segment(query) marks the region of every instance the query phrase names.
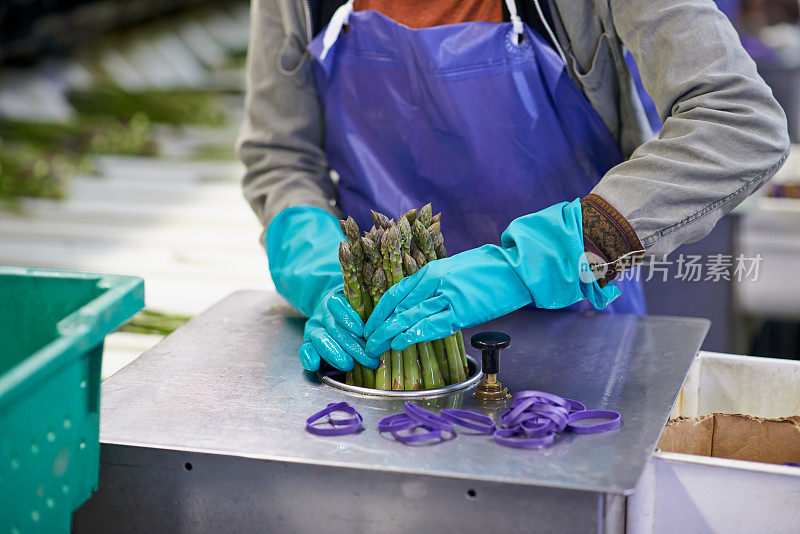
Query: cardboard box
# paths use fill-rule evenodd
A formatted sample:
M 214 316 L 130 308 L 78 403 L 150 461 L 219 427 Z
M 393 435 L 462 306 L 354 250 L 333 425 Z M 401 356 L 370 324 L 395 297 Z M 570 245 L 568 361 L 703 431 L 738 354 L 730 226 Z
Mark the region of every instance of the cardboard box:
M 682 417 L 669 421 L 662 434 L 658 447 L 660 451 L 775 464 L 800 463 L 800 416 L 771 419 L 739 414 L 726 414 L 717 413 L 690 418 Z
M 648 464 L 634 494 L 627 501 L 626 531 L 630 534 L 750 533 L 759 532 L 800 533 L 800 468 L 782 465 L 787 462 L 800 463 L 800 362 L 701 352 L 691 368 L 654 456 Z

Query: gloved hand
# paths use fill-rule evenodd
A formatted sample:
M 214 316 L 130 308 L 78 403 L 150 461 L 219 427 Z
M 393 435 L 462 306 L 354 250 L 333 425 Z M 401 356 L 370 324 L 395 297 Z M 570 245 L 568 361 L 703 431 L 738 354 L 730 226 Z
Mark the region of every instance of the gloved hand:
M 285 209 L 278 213 L 268 226 L 265 242 L 271 275 L 277 290 L 289 303 L 309 319 L 305 326 L 303 342 L 299 352 L 302 366 L 311 372 L 319 369 L 321 358 L 340 370 L 352 370 L 354 359 L 370 368 L 377 368 L 378 360 L 367 355 L 360 337 L 363 332 L 363 322 L 350 307 L 343 294 L 343 278 L 338 259 L 338 245 L 345 239 L 336 217 L 317 207 L 300 206 Z
M 378 359 L 370 357 L 366 354 L 363 340 L 361 338 L 363 331 L 363 324 L 357 314 L 349 314 L 347 310 L 353 311 L 343 294 L 343 285 L 325 295 L 319 305 L 305 325 L 303 341 L 299 351 L 300 360 L 304 368 L 310 371 L 318 370 L 322 359 L 338 369 L 346 371 L 353 368 L 354 360 L 371 369 L 378 367 Z
M 612 283 L 602 289 L 596 282 L 584 254 L 580 199 L 570 203 L 564 202 L 512 221 L 501 237 L 501 246 L 487 245 L 429 263 L 414 275 L 406 278 L 388 290 L 380 300 L 364 327 L 367 354 L 377 355 L 389 349 L 401 350 L 414 343 L 442 338 L 462 328 L 471 327 L 501 316 L 533 302 L 539 308 L 562 308 L 586 298 L 600 310 L 621 293 Z

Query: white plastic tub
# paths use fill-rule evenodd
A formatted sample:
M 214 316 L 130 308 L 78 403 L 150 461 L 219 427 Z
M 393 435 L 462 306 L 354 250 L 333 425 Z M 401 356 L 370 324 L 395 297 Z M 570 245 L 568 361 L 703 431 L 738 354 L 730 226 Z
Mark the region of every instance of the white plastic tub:
M 626 531 L 630 534 L 655 533 L 800 533 L 800 468 L 769 464 L 657 451 L 645 470 L 634 494 L 628 498 Z M 701 352 L 692 367 L 673 411 L 672 417 L 684 416 L 689 417 L 713 413 L 738 413 L 767 418 L 776 418 L 800 414 L 800 362 Z

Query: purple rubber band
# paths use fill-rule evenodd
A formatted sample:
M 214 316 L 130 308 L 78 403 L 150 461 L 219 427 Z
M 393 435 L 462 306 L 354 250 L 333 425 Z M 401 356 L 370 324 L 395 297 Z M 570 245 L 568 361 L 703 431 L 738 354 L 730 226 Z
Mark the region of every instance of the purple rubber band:
M 549 419 L 530 419 L 523 422 L 515 428 L 520 430 L 528 437 L 534 438 L 535 437 L 543 437 L 549 433 L 553 433 L 555 430 L 555 424 Z
M 385 417 L 378 422 L 378 432 L 389 432 L 404 429 L 417 424 L 417 422 L 405 413 L 398 413 Z
M 328 414 L 338 411 L 350 414 L 360 419 L 361 419 L 361 414 L 351 405 L 345 401 L 334 403 L 329 403 L 326 408 L 326 410 L 330 410 Z
M 586 410 L 586 406 L 582 403 L 578 401 L 571 399 L 564 399 L 569 405 L 570 413 Z
M 321 436 L 334 436 L 347 435 L 357 433 L 362 430 L 362 425 L 359 423 L 352 423 L 354 424 L 332 427 L 320 427 L 307 424 L 306 429 L 309 433 Z
M 435 414 L 425 409 L 408 402 L 406 402 L 404 406 L 404 412 L 414 419 L 427 426 L 437 429 L 452 433 L 454 428 L 450 422 Z
M 565 399 L 557 395 L 545 392 L 533 390 L 524 390 L 517 392 L 514 396 L 514 402 L 529 398 L 542 399 L 538 404 L 543 404 L 545 403 L 552 404 L 569 409 L 569 404 Z
M 535 418 L 542 416 L 546 417 L 554 422 L 559 432 L 562 432 L 568 421 L 569 409 L 559 405 L 555 405 L 548 402 L 539 402 L 536 397 L 530 397 L 517 402 L 516 406 L 502 415 L 498 421 L 501 426 L 511 427 L 519 425 L 528 419 Z
M 358 413 L 352 406 L 345 402 L 340 403 L 331 403 L 326 406 L 326 408 L 314 414 L 307 419 L 307 425 L 309 425 L 324 417 L 329 416 L 332 412 L 340 411 L 354 415 Z
M 392 431 L 392 436 L 398 441 L 404 444 L 416 443 L 435 440 L 439 442 L 445 441 L 442 430 L 438 429 L 433 429 L 423 424 L 418 424 L 407 427 L 401 430 Z M 417 428 L 425 429 L 426 432 L 419 433 L 415 432 Z M 410 432 L 407 434 L 402 434 L 403 431 Z
M 352 405 L 346 402 L 329 403 L 326 408 L 310 416 L 306 421 L 306 430 L 310 433 L 321 436 L 336 436 L 356 433 L 361 431 L 363 418 Z M 354 416 L 348 419 L 334 419 L 330 417 L 330 414 L 336 412 L 343 412 Z M 314 424 L 324 417 L 327 417 L 327 422 L 332 426 L 328 427 L 317 426 Z
M 344 419 L 339 419 L 333 418 L 328 414 L 328 423 L 332 426 L 340 426 L 354 424 L 360 424 L 361 420 L 357 417 L 346 418 Z
M 364 421 L 361 415 L 353 406 L 346 402 L 340 402 L 338 403 L 331 403 L 327 405 L 327 409 L 331 409 L 334 411 L 329 412 L 327 416 L 328 422 L 333 426 L 339 426 L 357 423 L 360 424 Z M 353 417 L 342 419 L 333 418 L 331 415 L 338 411 L 351 414 Z
M 458 425 L 485 434 L 492 434 L 495 429 L 495 424 L 492 418 L 485 415 L 470 411 L 457 409 L 441 409 L 441 418 Z
M 586 411 L 575 412 L 569 415 L 569 423 L 567 427 L 571 432 L 579 434 L 592 434 L 611 430 L 620 426 L 621 422 L 621 416 L 618 412 L 606 410 L 584 410 Z M 593 425 L 583 426 L 573 425 L 572 422 L 587 418 L 603 418 L 608 419 Z
M 554 440 L 555 434 L 551 433 L 541 437 L 527 438 L 524 433 L 520 433 L 514 428 L 506 428 L 496 430 L 493 435 L 494 441 L 501 445 L 514 448 L 533 449 L 538 449 L 550 446 Z
M 415 406 L 402 413 L 395 414 L 385 417 L 378 422 L 378 432 L 390 432 L 395 439 L 404 444 L 410 444 L 428 441 L 444 441 L 449 438 L 444 435 L 445 431 L 454 436 L 451 423 L 443 420 L 431 412 Z M 418 428 L 426 432 L 417 432 Z
M 536 399 L 528 398 L 529 399 L 524 399 L 519 402 L 508 411 L 501 416 L 499 422 L 505 426 L 514 426 L 520 422 L 519 417 L 527 410 L 536 403 Z
M 535 414 L 548 419 L 552 421 L 557 432 L 562 432 L 569 422 L 569 415 L 567 409 L 550 405 L 538 405 L 531 407 L 530 411 Z M 583 412 L 574 412 L 578 414 Z

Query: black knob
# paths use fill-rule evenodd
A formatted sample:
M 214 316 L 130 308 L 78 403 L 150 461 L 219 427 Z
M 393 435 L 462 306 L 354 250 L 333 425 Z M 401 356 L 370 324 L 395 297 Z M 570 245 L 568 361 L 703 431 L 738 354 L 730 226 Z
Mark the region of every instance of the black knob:
M 499 332 L 485 332 L 473 335 L 470 342 L 473 347 L 482 351 L 482 370 L 484 374 L 497 374 L 499 371 L 499 360 L 500 350 L 510 346 L 511 339 L 507 334 Z

